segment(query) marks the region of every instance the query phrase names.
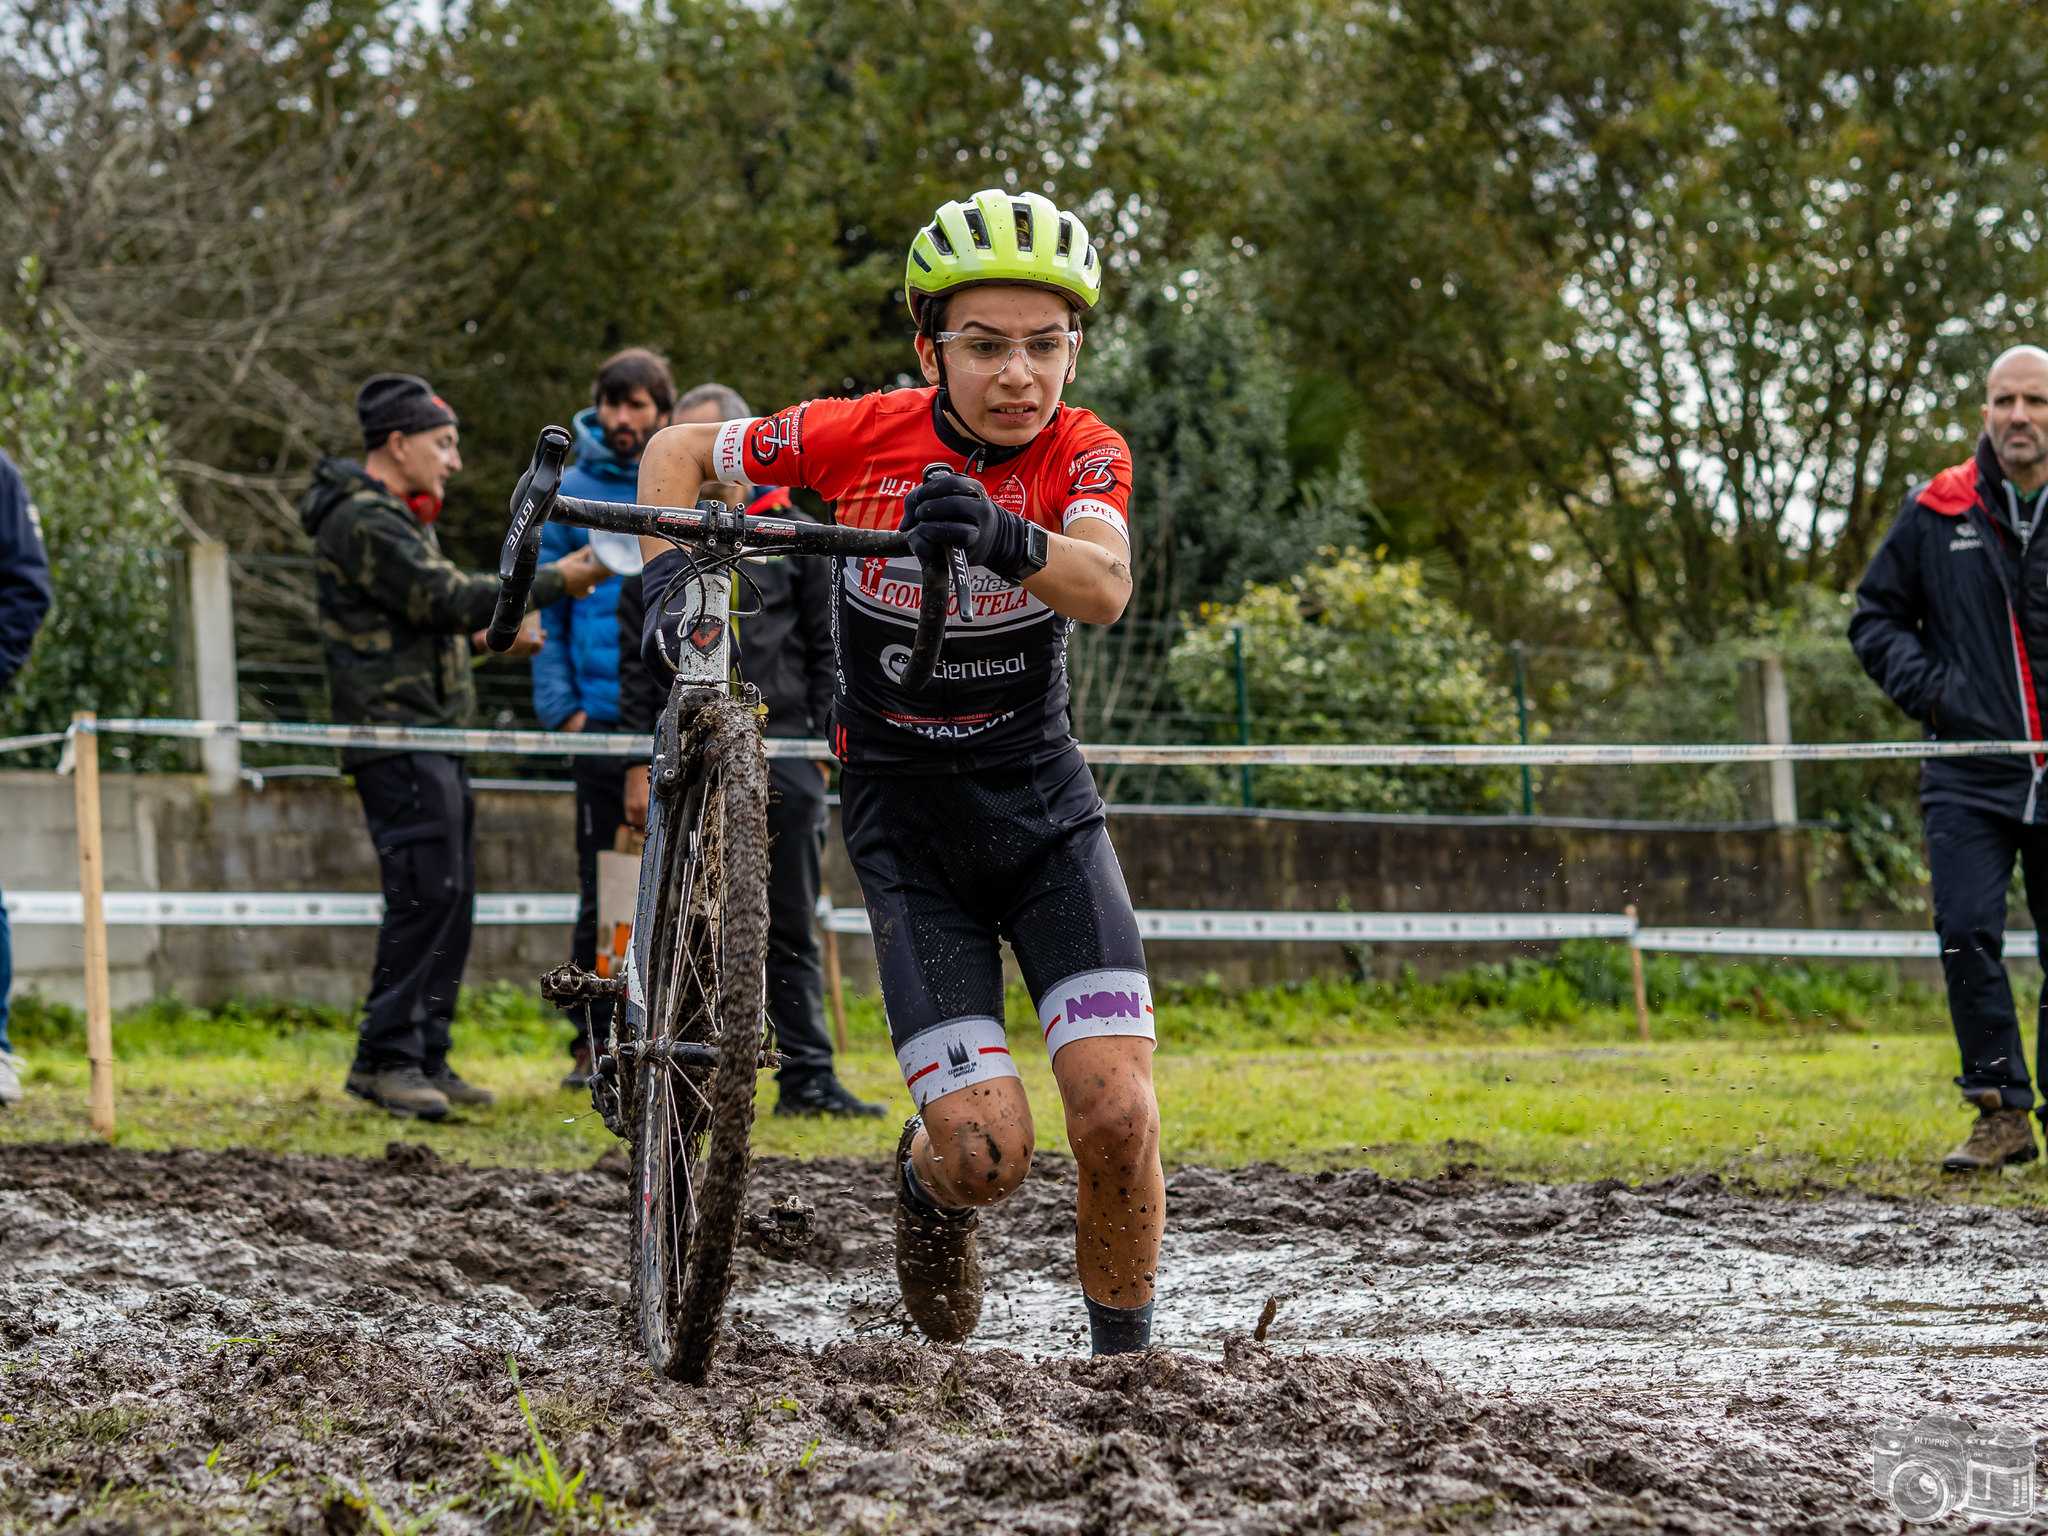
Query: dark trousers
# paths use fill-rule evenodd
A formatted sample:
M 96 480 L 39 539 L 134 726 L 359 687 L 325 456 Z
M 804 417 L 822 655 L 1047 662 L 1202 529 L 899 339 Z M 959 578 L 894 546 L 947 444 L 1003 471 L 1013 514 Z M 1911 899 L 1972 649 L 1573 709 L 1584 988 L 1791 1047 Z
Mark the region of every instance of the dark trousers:
M 359 1030 L 357 1065 L 371 1070 L 413 1064 L 434 1075 L 445 1066 L 461 977 L 471 942 L 475 888 L 474 804 L 460 759 L 424 751 L 380 758 L 357 767 L 353 773 L 379 863 L 385 910 L 377 941 L 372 979 Z
M 770 853 L 767 977 L 768 1008 L 783 1061 L 777 1080 L 783 1088 L 793 1088 L 831 1074 L 832 1048 L 824 1021 L 821 952 L 815 917 L 827 817 L 823 778 L 813 761 L 774 758 L 770 763 L 769 837 Z
M 624 783 L 629 759 L 585 756 L 572 759 L 572 776 L 575 787 L 576 844 L 578 867 L 578 910 L 572 937 L 572 961 L 587 970 L 594 966 L 598 948 L 597 855 L 612 850 L 624 816 Z M 571 1051 L 588 1046 L 594 1032 L 601 1042 L 609 1029 L 615 1005 L 609 999 L 567 1010 L 575 1031 Z M 595 731 L 615 730 L 615 722 L 591 721 L 588 728 Z
M 2016 857 L 2021 865 L 2028 909 L 2037 932 L 2048 927 L 2048 829 L 1969 807 L 1938 802 L 1924 809 L 1936 928 L 1962 1070 L 1955 1081 L 1969 1096 L 1995 1088 L 2007 1108 L 2031 1109 L 2034 1101 L 2011 985 L 2002 959 L 2009 884 Z M 2048 986 L 2044 990 L 2037 1016 L 2037 1056 L 2048 1047 Z

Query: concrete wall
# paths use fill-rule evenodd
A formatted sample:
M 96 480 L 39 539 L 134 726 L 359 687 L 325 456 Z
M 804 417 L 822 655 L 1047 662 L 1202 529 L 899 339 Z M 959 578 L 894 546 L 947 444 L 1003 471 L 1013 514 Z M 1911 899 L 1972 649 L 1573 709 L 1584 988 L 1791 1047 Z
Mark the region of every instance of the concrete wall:
M 1127 810 L 1111 826 L 1139 907 L 1397 911 L 1615 912 L 1634 901 L 1646 923 L 1823 926 L 1843 924 L 1825 835 L 1777 830 L 1614 830 L 1568 824 Z M 338 780 L 280 781 L 214 798 L 196 776 L 103 776 L 108 889 L 375 891 L 377 869 L 354 794 Z M 281 996 L 343 1005 L 363 991 L 374 941 L 371 928 L 115 928 L 110 931 L 117 1007 L 165 993 L 203 1004 L 231 997 Z M 575 885 L 571 799 L 567 794 L 479 791 L 479 888 L 487 892 L 567 891 Z M 72 890 L 77 887 L 72 782 L 51 774 L 0 773 L 0 888 Z M 1156 975 L 1269 981 L 1349 968 L 1355 958 L 1336 945 L 1209 945 L 1155 944 L 1148 958 Z M 567 954 L 567 925 L 478 928 L 467 975 L 470 984 L 506 978 L 522 985 Z M 15 931 L 16 986 L 77 1003 L 81 994 L 79 929 L 26 926 Z M 1515 946 L 1377 946 L 1367 958 L 1376 971 L 1411 962 L 1428 972 L 1512 952 Z M 835 829 L 827 844 L 826 883 L 837 905 L 855 905 L 858 891 Z M 872 956 L 864 939 L 841 943 L 848 983 L 872 986 Z M 1874 926 L 1915 926 L 1910 920 L 1878 914 Z

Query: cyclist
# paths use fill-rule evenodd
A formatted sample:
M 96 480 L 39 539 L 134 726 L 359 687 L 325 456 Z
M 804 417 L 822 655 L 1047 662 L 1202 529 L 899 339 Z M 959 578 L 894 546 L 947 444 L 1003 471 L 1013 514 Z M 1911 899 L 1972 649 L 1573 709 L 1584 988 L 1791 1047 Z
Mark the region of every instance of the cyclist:
M 1094 784 L 1069 731 L 1065 645 L 1073 622 L 1114 623 L 1130 597 L 1129 450 L 1118 432 L 1060 398 L 1076 367 L 1083 319 L 1100 299 L 1101 261 L 1080 220 L 1043 196 L 989 190 L 942 205 L 910 244 L 905 283 L 924 388 L 801 403 L 770 416 L 662 431 L 642 458 L 641 501 L 687 507 L 708 478 L 807 487 L 831 503 L 844 526 L 905 529 L 920 556 L 966 550 L 973 580 L 950 619 L 938 678 L 916 696 L 899 687 L 921 599 L 916 560 L 848 559 L 834 566 L 835 691 L 830 741 L 842 768 L 842 829 L 871 917 L 891 1038 L 916 1108 L 897 1147 L 896 1268 L 907 1312 L 929 1338 L 958 1343 L 977 1326 L 983 1298 L 976 1213 L 1012 1193 L 1029 1171 L 1034 1120 L 1005 1039 L 1000 939 L 1008 938 L 1036 1006 L 1078 1166 L 1077 1257 L 1096 1354 L 1146 1347 L 1165 1203 L 1153 1082 L 1154 1012 L 1136 921 Z M 650 538 L 645 576 L 648 649 L 672 656 L 687 613 L 667 598 L 685 557 Z

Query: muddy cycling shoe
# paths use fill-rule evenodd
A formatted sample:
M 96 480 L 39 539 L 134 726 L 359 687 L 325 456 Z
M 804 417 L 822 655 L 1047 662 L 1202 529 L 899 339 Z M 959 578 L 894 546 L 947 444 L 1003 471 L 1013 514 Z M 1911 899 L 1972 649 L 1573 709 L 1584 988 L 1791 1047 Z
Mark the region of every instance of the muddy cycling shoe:
M 450 1112 L 449 1099 L 428 1080 L 419 1067 L 409 1065 L 378 1070 L 357 1068 L 351 1070 L 345 1083 L 346 1091 L 395 1115 L 428 1120 L 440 1120 Z
M 1962 1173 L 1995 1171 L 2008 1164 L 2024 1164 L 2032 1161 L 2040 1154 L 2027 1110 L 2004 1107 L 1996 1090 L 1968 1097 L 1979 1107 L 1979 1117 L 1965 1142 L 1943 1159 L 1942 1167 L 1945 1172 Z
M 495 1095 L 490 1091 L 472 1084 L 461 1078 L 450 1068 L 444 1066 L 440 1071 L 426 1076 L 426 1081 L 444 1096 L 450 1104 L 477 1107 L 487 1107 L 495 1103 Z
M 935 1342 L 951 1344 L 966 1341 L 978 1323 L 985 1293 L 976 1237 L 978 1214 L 972 1210 L 947 1210 L 934 1205 L 921 1187 L 913 1193 L 906 1167 L 912 1142 L 921 1120 L 914 1116 L 906 1125 L 897 1150 L 898 1199 L 895 1220 L 895 1258 L 900 1293 L 907 1313 L 920 1332 Z
M 23 1097 L 22 1078 L 26 1065 L 23 1059 L 4 1047 L 0 1047 L 0 1110 L 20 1101 Z
M 774 1113 L 779 1116 L 822 1116 L 864 1118 L 881 1118 L 885 1113 L 883 1106 L 858 1099 L 833 1076 L 785 1086 L 780 1090 Z

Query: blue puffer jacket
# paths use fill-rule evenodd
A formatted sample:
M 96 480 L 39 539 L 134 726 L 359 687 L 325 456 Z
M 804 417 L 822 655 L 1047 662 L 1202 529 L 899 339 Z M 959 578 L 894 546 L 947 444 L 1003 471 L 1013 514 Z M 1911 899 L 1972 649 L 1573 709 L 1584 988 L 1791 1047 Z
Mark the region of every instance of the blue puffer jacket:
M 622 578 L 612 575 L 581 599 L 564 599 L 540 610 L 547 644 L 532 660 L 535 713 L 545 728 L 557 728 L 579 709 L 586 713 L 593 728 L 617 723 L 619 704 L 617 607 Z M 638 461 L 617 458 L 598 427 L 595 408 L 586 408 L 573 418 L 578 456 L 561 481 L 562 494 L 588 499 L 632 502 L 637 491 Z M 543 531 L 540 562 L 560 560 L 590 542 L 587 530 L 550 522 Z

